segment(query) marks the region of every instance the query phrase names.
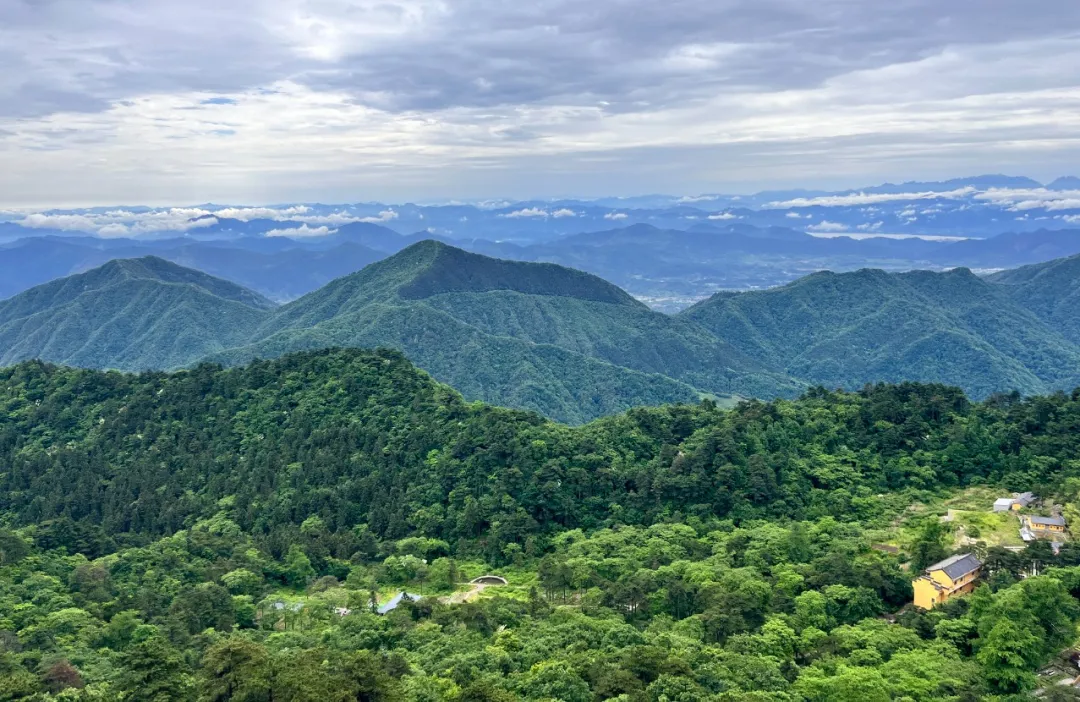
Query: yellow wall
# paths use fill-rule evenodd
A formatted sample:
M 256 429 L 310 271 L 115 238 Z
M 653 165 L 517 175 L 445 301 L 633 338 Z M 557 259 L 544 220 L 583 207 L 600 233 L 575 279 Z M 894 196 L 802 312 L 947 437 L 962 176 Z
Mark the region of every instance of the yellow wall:
M 1022 507 L 1019 503 L 1015 502 L 1011 504 L 1011 510 L 1015 511 L 1019 511 Z
M 939 570 L 920 577 L 912 581 L 915 606 L 927 610 L 956 596 L 967 594 L 974 590 L 979 571 L 977 570 L 955 581 L 951 580 L 944 572 Z
M 912 581 L 914 592 L 914 605 L 925 610 L 931 609 L 942 600 L 939 599 L 941 595 L 940 591 L 925 577 L 921 577 Z

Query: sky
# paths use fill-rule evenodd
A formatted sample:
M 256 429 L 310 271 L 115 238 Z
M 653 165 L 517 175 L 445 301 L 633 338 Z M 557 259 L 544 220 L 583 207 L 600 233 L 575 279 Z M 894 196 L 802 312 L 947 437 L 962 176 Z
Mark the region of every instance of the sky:
M 1080 3 L 1075 0 L 559 0 L 152 0 L 0 0 L 0 208 L 132 204 L 410 201 L 753 191 L 797 187 L 828 189 L 985 173 L 1021 174 L 1044 180 L 1080 171 Z

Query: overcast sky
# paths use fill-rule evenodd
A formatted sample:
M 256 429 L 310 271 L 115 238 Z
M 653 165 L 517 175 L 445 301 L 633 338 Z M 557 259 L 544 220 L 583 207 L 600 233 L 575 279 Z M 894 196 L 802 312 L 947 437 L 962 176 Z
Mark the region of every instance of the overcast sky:
M 1080 1 L 1068 0 L 455 0 L 0 0 L 0 206 L 383 200 L 723 192 L 797 186 L 832 187 L 999 171 L 1045 179 L 1080 170 Z

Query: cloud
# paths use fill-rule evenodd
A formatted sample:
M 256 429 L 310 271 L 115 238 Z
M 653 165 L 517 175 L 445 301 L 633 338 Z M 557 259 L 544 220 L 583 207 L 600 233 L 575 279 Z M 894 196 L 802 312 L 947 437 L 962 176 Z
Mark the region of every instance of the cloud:
M 377 216 L 362 217 L 354 221 L 370 223 L 384 223 L 398 218 L 398 213 L 392 209 L 388 209 L 379 212 Z
M 708 220 L 728 220 L 739 219 L 740 217 L 730 212 L 722 212 L 724 213 L 719 213 L 708 215 Z
M 767 203 L 766 207 L 776 209 L 784 209 L 794 207 L 847 207 L 881 203 L 898 202 L 933 199 L 957 199 L 972 195 L 976 192 L 975 188 L 966 187 L 944 192 L 867 193 L 863 192 L 839 195 L 832 195 L 807 198 L 797 198 L 785 201 Z
M 552 212 L 551 216 L 555 218 L 576 217 L 577 213 L 573 209 L 562 208 L 564 209 L 559 209 Z
M 300 205 L 281 209 L 275 208 L 259 207 L 223 208 L 212 212 L 215 216 L 228 219 L 234 219 L 247 222 L 257 219 L 286 220 L 299 215 L 303 215 L 311 210 L 306 206 Z
M 546 210 L 534 207 L 532 208 L 525 208 L 513 211 L 509 213 L 497 215 L 500 217 L 507 218 L 527 218 L 546 217 L 550 214 Z
M 681 204 L 690 204 L 704 202 L 709 202 L 718 200 L 720 196 L 714 195 L 700 195 L 696 196 L 683 196 L 676 201 Z
M 1034 209 L 1044 209 L 1050 211 L 1080 209 L 1080 198 L 1066 198 L 1055 200 L 1034 200 L 1022 201 L 1014 205 L 1012 209 L 1019 211 Z
M 1066 222 L 1073 224 L 1080 224 L 1080 215 L 1066 215 L 1061 218 Z
M 1045 209 L 1051 211 L 1056 211 L 1070 209 L 1080 209 L 1080 191 L 1074 190 L 1051 190 L 1044 188 L 1033 188 L 1031 189 L 991 189 L 975 196 L 976 200 L 988 201 L 998 205 L 1006 206 L 1015 211 L 1022 211 L 1034 209 Z
M 337 232 L 337 230 L 324 226 L 312 228 L 305 224 L 303 225 L 297 228 L 274 229 L 265 233 L 265 237 L 279 237 L 300 238 L 317 237 L 326 236 Z
M 85 215 L 51 214 L 34 213 L 27 216 L 18 223 L 24 227 L 36 229 L 53 229 L 65 231 L 75 231 L 92 232 L 97 230 L 98 226 L 93 219 Z
M 838 223 L 825 220 L 821 222 L 807 227 L 807 231 L 818 232 L 827 232 L 831 233 L 840 232 L 844 232 L 848 230 L 848 226 Z
M 0 4 L 0 156 L 7 167 L 0 178 L 4 204 L 50 207 L 60 203 L 283 200 L 351 201 L 359 191 L 367 198 L 481 198 L 496 192 L 509 195 L 630 192 L 692 192 L 722 186 L 850 184 L 877 181 L 896 173 L 915 176 L 999 169 L 1050 173 L 1077 162 L 1080 97 L 1078 82 L 1080 3 L 1058 1 L 1051 10 L 999 0 L 822 0 L 811 4 L 780 0 L 677 0 L 663 4 L 638 0 L 597 0 L 586 9 L 570 0 L 542 0 L 528 5 L 462 0 L 165 0 L 128 4 L 105 0 L 12 0 Z
M 628 219 L 628 215 L 626 213 L 616 212 L 609 212 L 604 215 L 604 219 L 609 220 L 616 221 Z
M 25 227 L 37 229 L 52 229 L 90 233 L 105 237 L 135 236 L 166 231 L 183 232 L 215 225 L 219 221 L 206 210 L 196 208 L 171 208 L 139 212 L 133 212 L 125 210 L 111 210 L 103 213 L 90 211 L 75 214 L 67 213 L 32 213 L 17 223 Z

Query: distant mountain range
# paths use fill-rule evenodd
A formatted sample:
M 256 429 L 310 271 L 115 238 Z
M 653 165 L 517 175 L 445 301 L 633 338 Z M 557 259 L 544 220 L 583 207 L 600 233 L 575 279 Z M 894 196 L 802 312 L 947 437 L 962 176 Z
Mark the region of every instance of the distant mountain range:
M 824 237 L 784 226 L 761 227 L 737 222 L 699 222 L 681 230 L 637 224 L 571 235 L 542 243 L 524 244 L 483 239 L 457 240 L 422 233 L 405 236 L 378 224 L 354 223 L 340 226 L 333 234 L 293 239 L 285 236 L 242 235 L 234 238 L 201 240 L 188 237 L 156 239 L 106 239 L 90 236 L 53 236 L 26 238 L 0 246 L 0 299 L 56 278 L 88 270 L 109 260 L 153 255 L 239 283 L 277 302 L 288 302 L 421 240 L 434 239 L 489 256 L 522 261 L 556 263 L 602 276 L 657 309 L 673 312 L 721 290 L 762 289 L 786 283 L 819 270 L 850 271 L 870 266 L 894 272 L 915 269 L 942 270 L 960 265 L 983 271 L 1041 262 L 1080 253 L 1080 229 L 1038 230 L 963 241 L 930 241 L 919 239 Z
M 978 398 L 997 391 L 1043 392 L 1080 385 L 1080 327 L 1073 312 L 1080 294 L 1080 255 L 981 277 L 964 268 L 948 271 L 817 273 L 773 290 L 718 294 L 674 316 L 653 311 L 616 286 L 596 276 L 554 264 L 500 260 L 425 239 L 281 307 L 246 288 L 153 256 L 111 261 L 88 272 L 52 281 L 0 302 L 0 364 L 35 358 L 81 366 L 130 370 L 179 368 L 205 359 L 228 364 L 305 349 L 344 346 L 397 348 L 434 376 L 473 399 L 538 411 L 556 419 L 577 423 L 637 405 L 715 398 L 792 396 L 815 384 L 850 388 L 877 381 L 921 380 L 957 385 Z M 633 228 L 594 237 L 593 242 L 656 234 Z M 740 235 L 769 242 L 784 241 L 785 232 L 752 232 Z M 345 241 L 327 251 L 364 244 Z
M 84 272 L 109 260 L 153 255 L 235 281 L 275 301 L 286 303 L 419 241 L 432 239 L 484 255 L 523 261 L 556 263 L 600 275 L 660 311 L 675 312 L 720 291 L 764 289 L 787 283 L 819 270 L 852 271 L 869 266 L 892 272 L 965 266 L 980 272 L 1042 262 L 1080 253 L 1080 178 L 1067 175 L 1047 183 L 1020 176 L 991 174 L 936 181 L 889 183 L 839 191 L 805 190 L 768 191 L 750 195 L 712 194 L 440 204 L 297 203 L 263 206 L 205 204 L 181 208 L 126 206 L 28 212 L 0 211 L 0 300 L 57 277 Z

